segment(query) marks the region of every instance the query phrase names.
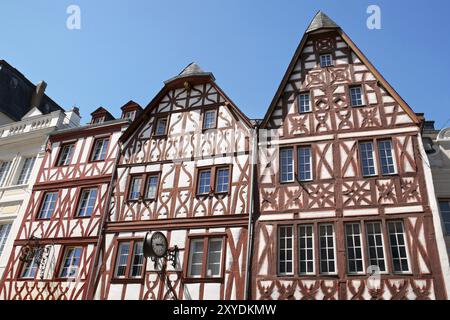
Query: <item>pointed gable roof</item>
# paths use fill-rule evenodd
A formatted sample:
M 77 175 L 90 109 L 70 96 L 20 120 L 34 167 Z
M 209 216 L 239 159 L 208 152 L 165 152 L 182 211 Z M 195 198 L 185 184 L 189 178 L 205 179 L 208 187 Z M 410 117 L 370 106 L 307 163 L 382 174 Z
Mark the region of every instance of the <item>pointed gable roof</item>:
M 341 28 L 323 12 L 319 11 L 315 16 L 308 27 L 303 36 L 286 71 L 267 112 L 260 126 L 262 129 L 266 126 L 272 113 L 276 107 L 277 103 L 281 96 L 288 82 L 289 78 L 295 67 L 297 62 L 299 59 L 310 34 L 320 30 L 334 29 L 342 38 L 358 57 L 374 75 L 380 83 L 405 111 L 410 117 L 415 124 L 420 124 L 421 120 L 417 116 L 411 108 L 401 97 L 373 65 L 356 45 Z
M 305 33 L 308 33 L 316 31 L 320 29 L 335 29 L 340 28 L 335 22 L 324 13 L 322 11 L 318 11 L 318 12 L 313 19 L 309 25 Z
M 164 82 L 164 86 L 158 93 L 149 103 L 135 120 L 120 137 L 120 141 L 123 142 L 127 141 L 133 134 L 144 122 L 149 120 L 150 113 L 158 104 L 163 97 L 171 90 L 183 86 L 183 82 L 204 83 L 210 83 L 225 100 L 225 104 L 229 106 L 233 112 L 237 114 L 247 125 L 250 129 L 253 125 L 249 119 L 233 102 L 222 90 L 215 82 L 215 78 L 211 72 L 205 72 L 195 63 L 191 63 L 186 67 L 176 76 Z

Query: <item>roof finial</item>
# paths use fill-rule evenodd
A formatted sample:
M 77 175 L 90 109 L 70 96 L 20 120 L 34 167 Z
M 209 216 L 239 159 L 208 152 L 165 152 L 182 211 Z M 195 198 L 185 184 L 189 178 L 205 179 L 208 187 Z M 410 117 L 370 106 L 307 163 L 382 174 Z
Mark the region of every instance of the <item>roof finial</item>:
M 320 29 L 332 29 L 341 28 L 335 22 L 324 13 L 320 10 L 319 10 L 314 17 L 308 27 L 306 31 L 306 33 L 308 33 L 319 30 Z

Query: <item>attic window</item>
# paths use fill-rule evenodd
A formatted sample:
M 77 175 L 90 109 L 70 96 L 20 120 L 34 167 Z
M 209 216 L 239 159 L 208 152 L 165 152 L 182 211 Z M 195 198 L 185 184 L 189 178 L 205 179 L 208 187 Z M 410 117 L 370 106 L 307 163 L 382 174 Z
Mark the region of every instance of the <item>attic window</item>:
M 123 116 L 123 119 L 127 119 L 134 120 L 135 115 L 135 111 L 127 111 L 129 112 L 125 112 Z
M 333 65 L 333 61 L 332 56 L 331 54 L 324 54 L 320 56 L 320 65 L 322 68 L 331 66 Z
M 104 122 L 104 117 L 97 117 L 93 119 L 92 123 L 95 124 L 100 124 Z

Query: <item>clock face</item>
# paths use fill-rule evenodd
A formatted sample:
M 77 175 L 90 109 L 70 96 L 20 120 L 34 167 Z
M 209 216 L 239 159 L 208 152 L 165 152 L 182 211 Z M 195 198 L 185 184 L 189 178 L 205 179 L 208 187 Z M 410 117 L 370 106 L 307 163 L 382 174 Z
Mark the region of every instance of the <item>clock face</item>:
M 152 235 L 151 240 L 151 245 L 153 253 L 158 257 L 162 257 L 166 255 L 168 247 L 167 242 L 167 240 L 163 233 L 159 232 L 157 232 Z

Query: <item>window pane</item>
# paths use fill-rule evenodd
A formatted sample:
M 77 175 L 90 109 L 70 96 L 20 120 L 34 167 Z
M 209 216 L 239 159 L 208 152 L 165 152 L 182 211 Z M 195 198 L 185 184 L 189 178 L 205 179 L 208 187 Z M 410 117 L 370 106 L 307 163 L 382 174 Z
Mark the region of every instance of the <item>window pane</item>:
M 393 222 L 389 222 L 388 227 L 392 257 L 393 258 L 394 272 L 398 272 L 400 273 L 409 271 L 407 254 L 407 250 L 405 240 L 404 229 L 402 221 L 397 221 Z
M 3 251 L 9 234 L 12 226 L 12 224 L 3 224 L 1 225 L 0 226 L 0 258 Z
M 3 161 L 5 162 L 0 162 L 0 187 L 3 186 L 6 180 L 11 165 L 11 161 Z
M 279 274 L 292 274 L 293 270 L 293 228 L 290 226 L 280 226 L 278 230 L 279 234 L 278 236 L 279 252 L 279 262 L 278 260 L 279 268 Z
M 360 225 L 357 223 L 350 223 L 345 225 L 346 236 L 347 256 L 347 265 L 349 273 L 360 273 L 364 271 L 363 268 L 362 251 L 361 238 Z
M 319 246 L 321 262 L 320 263 L 321 268 L 320 272 L 324 274 L 331 273 L 335 273 L 335 265 L 334 242 L 334 226 L 330 224 L 326 225 L 319 225 L 319 240 L 320 248 Z
M 166 134 L 167 120 L 166 118 L 162 118 L 157 120 L 156 132 L 154 133 L 157 135 L 164 135 Z
M 116 260 L 115 277 L 125 277 L 126 273 L 126 270 L 128 259 L 130 248 L 130 243 L 128 242 L 120 242 L 119 245 L 118 252 Z
M 93 153 L 91 159 L 91 161 L 101 161 L 105 160 L 108 147 L 109 143 L 109 139 L 97 139 L 95 143 Z
M 190 244 L 189 269 L 189 276 L 194 277 L 201 277 L 202 270 L 203 252 L 203 239 L 194 239 L 196 240 L 191 240 Z
M 299 147 L 298 150 L 298 168 L 299 180 L 301 181 L 305 181 L 312 180 L 312 159 L 311 148 L 309 147 Z
M 222 239 L 220 238 L 211 238 L 208 242 L 208 248 L 207 271 L 207 277 L 216 277 L 221 275 L 221 268 L 222 246 Z
M 203 125 L 204 129 L 208 129 L 215 128 L 216 126 L 216 111 L 214 110 L 209 110 L 204 113 L 204 121 Z
M 131 183 L 131 185 L 129 197 L 130 200 L 137 200 L 141 196 L 140 191 L 141 190 L 142 178 L 140 177 L 133 177 Z
M 39 214 L 38 218 L 43 219 L 50 219 L 54 211 L 58 193 L 56 192 L 51 192 L 45 194 Z
M 320 56 L 320 63 L 321 67 L 325 67 L 332 66 L 332 58 L 331 54 L 325 54 Z
M 134 246 L 133 259 L 132 258 L 131 273 L 131 277 L 141 277 L 142 275 L 144 262 L 143 249 L 143 242 L 136 242 Z
M 382 174 L 393 174 L 395 173 L 395 169 L 393 157 L 392 152 L 392 147 L 391 140 L 384 140 L 378 142 L 379 151 L 381 164 Z
M 375 168 L 374 155 L 374 151 L 372 142 L 364 142 L 359 144 L 360 148 L 361 165 L 362 171 L 364 176 L 371 176 L 376 174 Z
M 72 248 L 68 248 L 65 255 L 60 273 L 60 277 L 63 278 L 71 278 L 76 277 L 80 263 L 82 248 L 80 247 L 74 247 Z
M 74 148 L 74 144 L 68 144 L 70 145 L 65 145 L 63 146 L 61 151 L 60 156 L 58 163 L 58 166 L 62 166 L 69 165 L 71 161 L 73 154 Z
M 227 168 L 217 169 L 216 184 L 216 192 L 220 192 L 218 193 L 224 192 L 228 192 L 229 186 L 229 169 Z
M 299 241 L 298 249 L 299 251 L 299 274 L 310 274 L 314 273 L 314 261 L 313 256 L 314 258 L 313 235 L 313 225 L 300 225 L 298 233 Z
M 41 261 L 42 252 L 42 248 L 36 248 L 32 254 L 33 254 L 31 260 L 25 263 L 24 264 L 21 275 L 21 278 L 29 279 L 33 279 L 36 277 L 39 265 Z
M 77 216 L 82 217 L 89 217 L 91 216 L 95 206 L 95 203 L 97 195 L 97 189 L 95 188 L 91 188 L 93 189 L 89 189 L 83 190 L 80 198 L 79 207 L 77 214 Z
M 351 87 L 350 90 L 351 102 L 352 106 L 359 106 L 363 105 L 362 98 L 362 90 L 361 86 L 356 86 L 358 87 Z
M 203 170 L 199 172 L 198 191 L 197 190 L 198 194 L 207 194 L 210 192 L 211 184 L 211 171 L 209 170 Z
M 290 182 L 294 180 L 294 168 L 293 153 L 293 149 L 281 149 L 280 152 L 280 178 L 281 182 Z
M 34 165 L 35 159 L 34 157 L 30 158 L 26 158 L 23 164 L 22 169 L 17 182 L 18 185 L 27 184 L 32 171 Z
M 372 223 L 366 223 L 366 229 L 368 242 L 369 264 L 372 266 L 378 266 L 381 272 L 386 271 L 385 260 L 384 256 L 382 234 L 381 227 L 381 223 L 377 222 Z
M 299 112 L 302 113 L 311 111 L 310 98 L 309 93 L 304 93 L 306 94 L 300 94 L 299 97 Z
M 158 183 L 158 176 L 150 176 L 147 178 L 146 195 L 146 199 L 154 199 L 156 198 L 156 194 Z

